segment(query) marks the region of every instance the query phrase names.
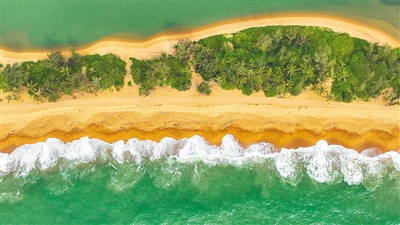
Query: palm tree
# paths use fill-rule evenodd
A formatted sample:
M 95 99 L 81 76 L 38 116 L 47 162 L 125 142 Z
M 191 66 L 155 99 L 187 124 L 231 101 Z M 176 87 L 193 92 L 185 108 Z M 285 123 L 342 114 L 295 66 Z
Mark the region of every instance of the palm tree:
M 273 72 L 273 74 L 271 78 L 273 78 L 270 80 L 276 84 L 283 84 L 284 80 L 284 76 L 282 75 L 284 75 L 282 69 L 279 67 L 274 67 Z
M 263 78 L 264 77 L 267 81 L 270 81 L 273 77 L 274 76 L 274 72 L 272 68 L 268 68 L 264 74 Z
M 95 74 L 96 72 L 96 70 L 92 67 L 90 67 L 89 70 L 90 74 Z
M 315 86 L 315 89 L 317 93 L 317 95 L 321 96 L 325 93 L 327 93 L 327 87 L 323 84 L 319 84 Z
M 301 59 L 303 63 L 308 64 L 310 64 L 312 60 L 311 56 L 307 54 L 305 55 L 303 55 Z
M 283 45 L 279 51 L 278 54 L 279 63 L 280 62 L 284 63 L 289 57 L 289 56 L 286 46 Z
M 12 65 L 13 66 L 8 65 L 3 69 L 2 74 L 3 78 L 4 78 L 9 90 L 12 91 L 16 90 L 16 94 L 20 92 L 24 82 L 25 78 L 25 74 L 22 69 L 22 66 L 17 63 L 16 63 Z
M 47 54 L 48 58 L 46 61 L 45 61 L 48 67 L 49 68 L 53 69 L 57 71 L 58 71 L 61 66 L 65 64 L 65 62 L 64 58 L 61 54 L 60 52 L 51 52 Z
M 290 27 L 287 33 L 287 38 L 288 44 L 291 44 L 292 42 L 296 37 L 298 32 L 296 28 L 295 27 L 291 27 L 291 29 Z
M 263 76 L 264 72 L 264 68 L 260 67 L 258 67 L 255 71 L 256 74 L 260 76 Z
M 305 81 L 309 81 L 313 80 L 314 75 L 315 77 L 314 68 L 310 65 L 308 65 L 301 69 L 301 71 Z
M 160 60 L 166 62 L 168 59 L 168 54 L 166 52 L 162 52 L 160 58 Z
M 274 33 L 273 37 L 273 41 L 276 43 L 278 43 L 282 38 L 282 29 L 280 28 L 279 27 L 275 33 Z
M 237 75 L 245 75 L 247 71 L 247 68 L 245 66 L 243 61 L 241 61 L 241 62 L 235 65 L 235 70 Z
M 174 45 L 175 53 L 174 52 L 175 56 L 180 60 L 178 61 L 185 61 L 189 60 L 190 56 L 192 52 L 192 41 L 191 41 L 188 39 L 181 39 L 180 41 L 179 39 L 176 45 Z
M 261 51 L 266 52 L 271 45 L 272 45 L 272 41 L 273 41 L 269 34 L 264 34 L 260 36 L 259 36 L 257 44 L 258 47 Z
M 93 78 L 92 76 L 92 81 L 91 83 L 94 90 L 94 92 L 96 92 L 100 89 L 101 81 L 101 77 L 99 78 L 95 76 Z
M 387 43 L 382 47 L 378 48 L 378 53 L 377 53 L 379 58 L 384 60 L 390 57 L 392 47 L 388 44 Z
M 374 62 L 378 59 L 378 55 L 376 50 L 377 50 L 379 46 L 378 43 L 372 43 L 372 42 L 368 45 L 370 46 L 366 46 L 365 49 L 367 53 L 366 54 L 367 58 L 371 61 Z
M 214 81 L 218 84 L 219 84 L 225 81 L 225 76 L 218 76 L 214 78 Z
M 60 71 L 60 72 L 63 77 L 68 77 L 70 75 L 71 69 L 67 66 L 63 66 Z
M 169 76 L 171 69 L 167 64 L 165 61 L 161 61 L 160 59 L 154 59 L 156 60 L 155 62 L 151 64 L 151 70 L 146 71 L 146 76 L 148 77 L 149 81 L 159 86 L 162 86 L 164 81 Z
M 328 98 L 326 100 L 329 104 L 329 102 L 334 100 L 334 98 L 332 94 L 328 94 L 324 97 Z
M 257 57 L 255 62 L 257 67 L 258 68 L 262 68 L 262 69 L 266 68 L 267 64 L 268 64 L 266 60 L 266 57 Z
M 32 81 L 28 82 L 27 85 L 28 93 L 31 94 L 32 92 L 32 94 L 37 92 L 38 91 L 37 86 L 37 84 L 32 82 Z
M 246 83 L 247 79 L 243 76 L 235 76 L 235 79 L 236 87 L 240 89 L 242 88 L 244 83 Z
M 151 66 L 151 67 L 155 72 L 161 74 L 163 78 L 164 77 L 168 74 L 169 74 L 170 70 L 171 70 L 169 66 L 168 66 L 166 62 L 162 61 L 158 61 L 154 63 Z
M 251 69 L 247 69 L 247 71 L 245 73 L 246 78 L 251 80 L 254 76 L 256 74 L 255 70 L 254 70 L 250 68 Z
M 147 96 L 151 93 L 150 92 L 147 88 L 146 86 L 141 86 L 139 89 L 139 95 L 142 96 Z
M 237 64 L 237 60 L 236 57 L 228 57 L 225 61 L 225 62 L 228 68 L 229 66 L 230 68 Z
M 262 75 L 255 75 L 252 81 L 253 81 L 253 89 L 258 92 L 262 87 L 263 82 Z
M 33 97 L 34 101 L 36 101 L 37 104 L 42 101 L 42 97 L 41 99 L 40 95 L 36 94 L 35 93 Z
M 337 81 L 341 81 L 343 82 L 347 80 L 347 78 L 349 75 L 348 71 L 346 69 L 342 69 L 340 72 L 336 73 L 335 72 L 335 77 Z
M 285 70 L 290 77 L 294 75 L 296 71 L 298 71 L 297 67 L 293 64 L 288 64 L 285 69 Z
M 297 37 L 295 41 L 296 43 L 297 44 L 301 47 L 303 47 L 307 40 L 307 37 L 305 33 L 301 33 L 300 35 L 297 35 Z

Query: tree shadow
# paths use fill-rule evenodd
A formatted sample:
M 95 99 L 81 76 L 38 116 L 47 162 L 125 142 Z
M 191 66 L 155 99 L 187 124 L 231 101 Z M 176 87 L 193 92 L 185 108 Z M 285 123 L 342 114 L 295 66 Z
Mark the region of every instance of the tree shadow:
M 381 3 L 388 5 L 400 5 L 400 0 L 380 0 Z
M 44 41 L 45 39 L 44 45 L 47 47 L 54 47 L 58 45 L 59 45 L 59 41 L 57 41 L 57 34 L 55 33 L 51 33 L 53 34 L 45 34 L 44 37 Z
M 169 20 L 165 22 L 164 29 L 164 33 L 169 34 L 184 33 L 188 33 L 192 31 L 192 29 L 190 27 L 183 25 L 180 23 L 176 21 L 173 21 Z

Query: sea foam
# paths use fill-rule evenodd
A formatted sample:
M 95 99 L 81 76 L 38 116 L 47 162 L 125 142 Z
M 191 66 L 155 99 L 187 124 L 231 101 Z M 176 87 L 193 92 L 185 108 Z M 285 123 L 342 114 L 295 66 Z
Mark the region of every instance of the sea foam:
M 262 142 L 253 144 L 245 149 L 239 145 L 236 139 L 231 135 L 224 135 L 221 146 L 216 146 L 209 143 L 201 136 L 196 135 L 192 137 L 179 140 L 167 137 L 158 142 L 147 140 L 143 141 L 133 138 L 126 142 L 120 141 L 108 143 L 98 139 L 90 139 L 86 137 L 65 144 L 57 138 L 50 138 L 45 142 L 24 145 L 15 149 L 11 154 L 0 153 L 0 180 L 6 176 L 24 177 L 33 171 L 47 171 L 62 170 L 62 165 L 75 166 L 84 165 L 90 163 L 100 163 L 114 160 L 120 164 L 133 164 L 140 165 L 144 159 L 154 160 L 173 158 L 179 163 L 192 163 L 203 162 L 211 166 L 221 164 L 227 164 L 239 167 L 268 160 L 272 160 L 276 170 L 282 178 L 294 184 L 298 183 L 303 170 L 311 178 L 320 183 L 328 183 L 344 181 L 351 185 L 356 185 L 372 177 L 380 179 L 386 174 L 400 173 L 400 153 L 392 151 L 382 154 L 376 154 L 376 149 L 368 149 L 360 153 L 354 150 L 338 145 L 330 145 L 324 140 L 319 141 L 315 146 L 293 149 L 282 148 L 279 152 L 272 144 Z

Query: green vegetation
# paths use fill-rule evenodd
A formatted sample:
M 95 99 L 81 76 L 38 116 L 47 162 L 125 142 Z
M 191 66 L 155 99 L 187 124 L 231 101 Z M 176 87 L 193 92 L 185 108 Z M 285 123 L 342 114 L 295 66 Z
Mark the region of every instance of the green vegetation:
M 9 100 L 17 100 L 19 97 L 19 95 L 23 88 L 24 77 L 24 73 L 21 66 L 17 64 L 15 64 L 11 66 L 10 65 L 6 65 L 2 71 L 2 86 L 4 86 L 4 91 L 7 92 L 11 92 L 11 94 L 6 97 Z
M 92 92 L 96 92 L 99 90 L 105 90 L 114 86 L 118 91 L 123 85 L 126 72 L 125 67 L 127 63 L 111 53 L 103 56 L 95 55 L 88 55 L 83 57 L 71 49 L 70 57 L 66 58 L 59 52 L 52 52 L 48 54 L 48 58 L 34 62 L 30 61 L 12 65 L 6 65 L 2 71 L 1 82 L 1 89 L 10 93 L 5 97 L 9 100 L 17 100 L 22 90 L 26 90 L 29 95 L 33 97 L 35 101 L 42 101 L 46 99 L 51 102 L 57 101 L 63 94 L 72 95 L 75 91 Z M 83 73 L 83 66 L 86 66 L 86 73 Z
M 67 94 L 72 95 L 73 90 L 74 90 L 85 85 L 84 80 L 81 73 L 82 69 L 82 57 L 73 51 L 71 51 L 71 58 L 65 58 L 58 52 L 52 52 L 48 54 L 48 58 L 44 60 L 40 60 L 36 62 L 24 62 L 21 66 L 23 73 L 23 84 L 26 88 L 29 95 L 33 97 L 37 101 L 41 101 L 46 98 L 50 101 L 56 101 L 60 98 L 62 94 Z
M 298 95 L 306 89 L 310 89 L 330 100 L 349 102 L 356 100 L 366 101 L 382 96 L 391 104 L 400 104 L 400 48 L 392 49 L 388 46 L 382 46 L 324 28 L 316 27 L 284 26 L 269 26 L 258 28 L 252 28 L 241 31 L 229 36 L 217 35 L 194 42 L 187 39 L 181 40 L 174 46 L 175 51 L 172 55 L 164 53 L 151 59 L 141 60 L 132 57 L 131 75 L 135 84 L 139 85 L 139 95 L 146 96 L 158 86 L 169 86 L 180 91 L 188 90 L 191 86 L 192 71 L 200 74 L 204 81 L 196 88 L 200 92 L 208 95 L 212 92 L 208 82 L 213 81 L 225 90 L 240 89 L 245 96 L 261 90 L 267 97 L 287 94 Z M 71 50 L 71 55 L 66 59 L 58 52 L 49 53 L 47 59 L 34 62 L 25 62 L 21 64 L 7 65 L 3 68 L 0 78 L 0 88 L 12 94 L 7 95 L 8 100 L 17 100 L 20 92 L 26 90 L 37 101 L 46 98 L 50 101 L 55 101 L 63 94 L 71 95 L 77 91 L 95 92 L 115 87 L 118 91 L 124 84 L 126 62 L 112 54 L 101 56 L 97 54 L 82 56 Z
M 222 88 L 228 90 L 236 88 L 242 91 L 246 96 L 262 90 L 267 97 L 285 94 L 297 95 L 309 87 L 324 95 L 329 99 L 346 102 L 350 102 L 355 99 L 368 100 L 382 95 L 389 100 L 391 104 L 398 104 L 400 95 L 399 83 L 400 61 L 400 49 L 392 49 L 388 46 L 379 46 L 360 39 L 350 37 L 348 34 L 340 34 L 324 28 L 314 27 L 284 26 L 271 26 L 259 28 L 252 28 L 241 31 L 228 38 L 222 35 L 212 36 L 195 43 L 193 47 L 193 58 L 191 62 L 196 72 L 200 74 L 205 81 L 213 80 Z M 324 87 L 328 82 L 332 82 L 331 90 L 327 91 Z
M 93 55 L 89 55 L 85 56 L 86 78 L 91 81 L 93 88 L 95 92 L 100 89 L 103 90 L 109 89 L 113 86 L 118 90 L 124 86 L 124 78 L 126 74 L 126 62 L 119 58 L 113 54 L 109 54 L 102 56 L 97 54 Z
M 146 96 L 158 86 L 168 85 L 180 91 L 185 91 L 190 89 L 191 83 L 191 76 L 192 72 L 188 63 L 189 57 L 191 53 L 191 42 L 187 40 L 181 40 L 174 46 L 175 50 L 175 55 L 173 55 L 162 53 L 160 57 L 156 57 L 149 60 L 140 60 L 133 58 L 129 58 L 132 62 L 131 73 L 134 82 L 139 85 L 139 95 Z
M 7 87 L 5 79 L 2 74 L 2 70 L 0 70 L 0 90 L 5 90 Z M 0 63 L 0 69 L 4 68 L 3 67 L 2 63 L 1 65 Z
M 212 94 L 211 93 L 211 89 L 208 83 L 204 81 L 204 82 L 201 83 L 197 88 L 197 90 L 201 93 L 208 95 Z

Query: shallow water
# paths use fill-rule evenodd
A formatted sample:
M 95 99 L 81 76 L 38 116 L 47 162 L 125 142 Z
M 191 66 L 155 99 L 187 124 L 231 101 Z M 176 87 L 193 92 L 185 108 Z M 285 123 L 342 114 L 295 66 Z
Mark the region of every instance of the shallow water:
M 397 37 L 400 25 L 399 4 L 387 4 L 375 0 L 353 1 L 340 1 L 336 0 L 314 1 L 295 0 L 291 1 L 255 1 L 249 0 L 233 1 L 229 0 L 213 1 L 196 0 L 188 1 L 184 0 L 116 1 L 81 1 L 67 1 L 57 0 L 31 1 L 10 0 L 1 2 L 1 41 L 3 46 L 19 49 L 34 47 L 38 48 L 60 46 L 75 46 L 89 43 L 105 37 L 146 38 L 166 30 L 173 32 L 179 30 L 186 30 L 227 19 L 243 16 L 258 15 L 268 13 L 301 12 L 313 12 L 335 14 L 351 18 L 358 17 L 370 18 L 378 21 L 365 21 L 376 26 L 384 26 L 379 21 L 383 21 L 393 26 Z M 355 18 L 361 20 L 365 19 Z
M 223 138 L 221 146 L 215 146 L 208 143 L 200 136 L 179 140 L 164 138 L 160 143 L 133 139 L 125 143 L 121 141 L 109 144 L 97 139 L 84 138 L 65 144 L 57 139 L 50 139 L 46 142 L 18 147 L 12 154 L 0 154 L 0 160 L 2 224 L 15 223 L 63 224 L 68 223 L 111 223 L 138 224 L 161 223 L 173 224 L 180 223 L 231 223 L 330 224 L 334 223 L 343 224 L 400 224 L 400 153 L 394 151 L 382 154 L 375 149 L 367 149 L 361 153 L 336 145 L 329 145 L 324 141 L 319 141 L 315 146 L 291 150 L 283 149 L 279 152 L 269 143 L 256 143 L 244 150 L 230 134 Z

